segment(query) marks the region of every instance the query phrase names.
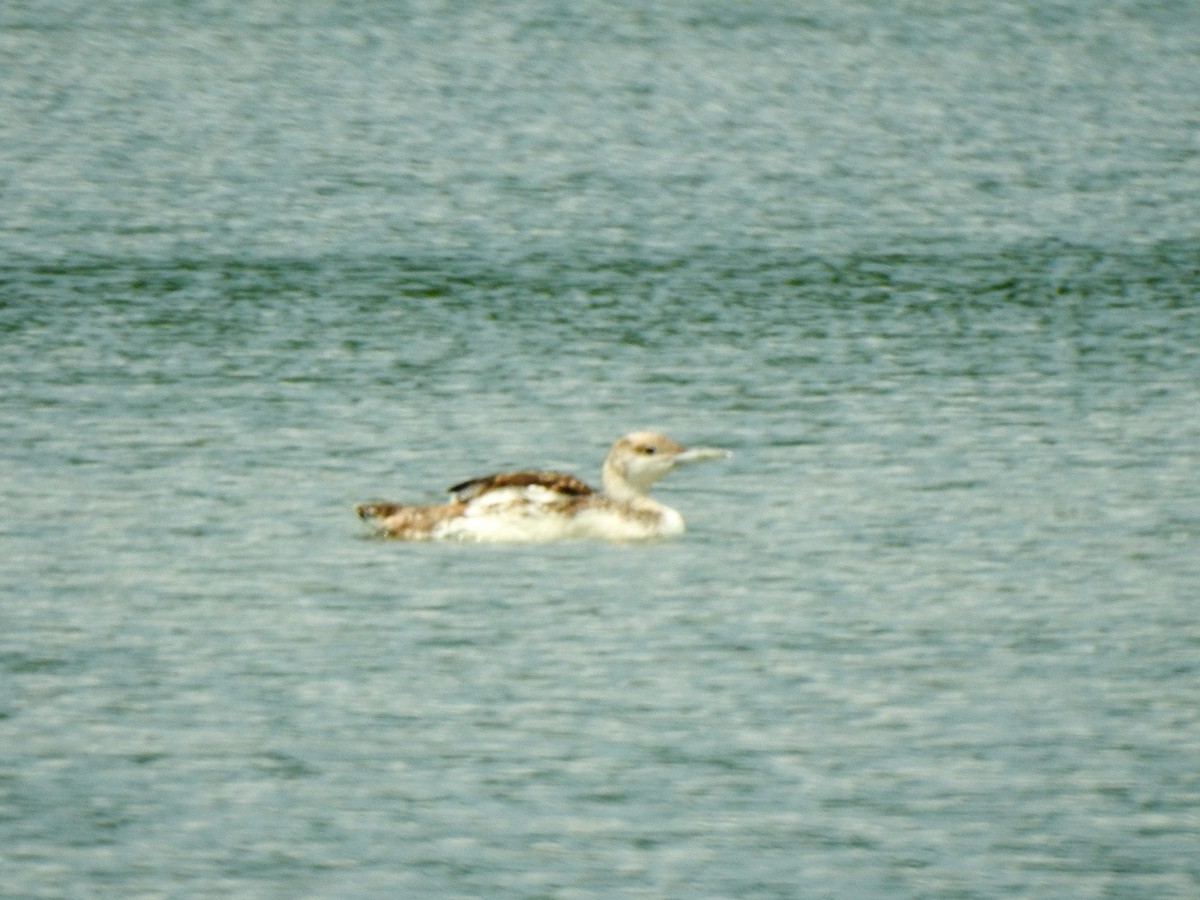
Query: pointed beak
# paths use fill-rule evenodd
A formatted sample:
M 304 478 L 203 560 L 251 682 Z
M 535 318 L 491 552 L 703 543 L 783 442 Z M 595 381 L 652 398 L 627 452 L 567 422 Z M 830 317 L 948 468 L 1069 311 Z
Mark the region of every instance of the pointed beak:
M 674 461 L 677 463 L 688 463 L 709 460 L 729 458 L 733 455 L 731 451 L 717 448 L 702 448 L 695 448 L 687 449 L 676 455 Z

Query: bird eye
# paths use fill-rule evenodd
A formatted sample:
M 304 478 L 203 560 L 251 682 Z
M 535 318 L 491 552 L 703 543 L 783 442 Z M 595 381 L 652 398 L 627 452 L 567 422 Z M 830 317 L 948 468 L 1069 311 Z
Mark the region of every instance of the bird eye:
M 642 453 L 648 455 L 654 455 L 657 451 L 657 447 L 650 445 L 644 445 L 639 448 Z

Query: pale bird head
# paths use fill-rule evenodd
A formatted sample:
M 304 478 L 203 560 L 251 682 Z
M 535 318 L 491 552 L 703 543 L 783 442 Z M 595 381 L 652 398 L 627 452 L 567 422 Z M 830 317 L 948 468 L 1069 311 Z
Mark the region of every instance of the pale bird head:
M 687 448 L 660 433 L 651 431 L 638 431 L 622 437 L 612 447 L 603 466 L 603 482 L 606 493 L 619 499 L 644 495 L 651 485 L 680 464 L 729 457 L 730 451 L 713 448 Z

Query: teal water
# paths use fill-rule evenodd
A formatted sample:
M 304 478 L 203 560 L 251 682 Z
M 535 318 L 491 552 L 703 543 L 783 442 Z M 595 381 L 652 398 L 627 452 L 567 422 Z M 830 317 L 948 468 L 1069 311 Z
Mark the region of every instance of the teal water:
M 1194 897 L 1200 888 L 1200 591 L 1200 115 L 1200 14 L 1181 4 L 814 4 L 509 4 L 129 3 L 114 9 L 56 1 L 0 10 L 0 388 L 5 426 L 0 451 L 0 897 Z M 670 476 L 658 490 L 690 523 L 682 539 L 649 545 L 417 546 L 365 539 L 350 505 L 367 497 L 434 498 L 445 485 L 500 467 L 537 464 L 593 477 L 612 438 L 647 424 L 736 456 Z

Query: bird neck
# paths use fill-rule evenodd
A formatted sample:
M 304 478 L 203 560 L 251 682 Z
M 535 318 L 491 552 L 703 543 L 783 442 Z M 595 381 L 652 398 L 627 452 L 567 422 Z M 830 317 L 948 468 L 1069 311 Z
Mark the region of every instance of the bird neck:
M 605 494 L 612 499 L 624 502 L 630 502 L 647 498 L 646 490 L 636 485 L 626 478 L 610 461 L 606 461 L 602 470 L 602 483 Z

